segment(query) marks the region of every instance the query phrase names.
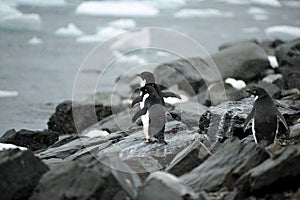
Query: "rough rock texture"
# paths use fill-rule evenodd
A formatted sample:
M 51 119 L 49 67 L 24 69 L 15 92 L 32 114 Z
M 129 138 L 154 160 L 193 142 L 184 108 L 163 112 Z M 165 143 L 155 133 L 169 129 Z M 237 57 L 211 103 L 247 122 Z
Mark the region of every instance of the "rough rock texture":
M 108 106 L 103 106 L 102 104 L 92 105 L 83 105 L 77 104 L 74 108 L 71 101 L 65 101 L 58 105 L 54 114 L 50 118 L 48 122 L 48 128 L 61 134 L 72 134 L 79 133 L 86 128 L 100 120 L 112 114 L 111 108 Z M 76 125 L 75 127 L 74 118 L 76 121 Z M 76 116 L 76 118 L 73 117 L 74 113 Z
M 180 177 L 184 182 L 197 192 L 205 191 L 214 192 L 219 190 L 223 187 L 226 187 L 226 189 L 231 190 L 234 186 L 234 184 L 239 177 L 249 170 L 261 163 L 269 157 L 265 150 L 261 148 L 254 143 L 243 144 L 239 140 L 235 138 L 227 139 L 224 144 L 220 146 L 216 153 L 215 153 L 199 166 L 190 172 Z
M 48 171 L 48 167 L 40 160 L 36 157 L 35 157 L 31 151 L 21 151 L 16 149 L 12 149 L 14 150 L 0 151 L 0 199 L 6 200 L 13 199 L 28 199 L 36 185 L 37 185 L 40 178 L 44 173 Z
M 155 199 L 160 200 L 158 199 L 165 200 L 187 200 L 198 199 L 198 195 L 193 192 L 189 187 L 184 184 L 181 180 L 174 176 L 165 172 L 155 172 L 150 174 L 148 178 L 146 180 L 143 186 L 140 187 L 138 194 L 137 200 L 151 200 Z
M 157 82 L 166 86 L 171 86 L 176 84 L 190 94 L 194 94 L 198 92 L 198 88 L 204 85 L 204 84 L 222 80 L 229 78 L 241 79 L 246 81 L 254 78 L 258 78 L 262 72 L 269 68 L 269 63 L 267 55 L 263 49 L 259 45 L 252 43 L 244 43 L 230 47 L 211 55 L 211 57 L 218 68 L 218 72 L 212 71 L 212 65 L 210 58 L 191 58 L 173 61 L 173 62 L 162 64 L 155 68 L 154 72 Z M 221 77 L 217 76 L 220 72 Z
M 280 66 L 284 66 L 285 65 L 293 67 L 297 67 L 299 70 L 300 62 L 300 39 L 285 43 L 279 46 L 276 51 L 275 54 L 276 57 Z
M 270 193 L 282 192 L 288 189 L 292 189 L 297 190 L 300 186 L 299 180 L 300 176 L 300 144 L 295 146 L 288 146 L 280 153 L 273 158 L 271 158 L 254 168 L 244 175 L 236 182 L 236 186 L 239 190 L 243 191 L 243 195 L 248 194 L 262 195 Z
M 83 200 L 98 199 L 114 199 L 114 197 L 118 197 L 120 192 L 124 192 L 122 186 L 126 188 L 126 186 L 134 185 L 135 182 L 128 178 L 130 175 L 119 176 L 121 172 L 115 172 L 110 168 L 104 165 L 92 156 L 86 156 L 75 162 L 67 162 L 57 167 L 52 169 L 43 176 L 30 199 L 33 200 L 43 200 L 54 199 L 58 200 L 69 199 L 79 199 Z M 123 193 L 123 200 L 129 194 Z M 123 179 L 122 183 L 119 182 Z M 126 178 L 129 180 L 126 182 Z
M 300 72 L 299 67 L 282 67 L 278 70 L 282 73 L 285 84 L 285 89 L 291 89 L 296 88 L 300 89 Z
M 12 129 L 8 131 L 0 138 L 0 142 L 14 144 L 18 146 L 26 147 L 34 151 L 40 149 L 44 149 L 51 145 L 58 140 L 59 134 L 59 133 L 49 130 L 39 131 L 35 131 L 27 130 L 23 129 L 19 131 L 14 131 L 16 130 Z

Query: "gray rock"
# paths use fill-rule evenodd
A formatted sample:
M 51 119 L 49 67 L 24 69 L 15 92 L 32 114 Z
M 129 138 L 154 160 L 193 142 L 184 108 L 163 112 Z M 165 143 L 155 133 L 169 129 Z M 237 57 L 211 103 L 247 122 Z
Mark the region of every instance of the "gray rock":
M 299 161 L 300 157 L 300 145 L 295 146 L 286 146 L 283 152 L 275 157 L 269 159 L 252 169 L 241 177 L 239 179 L 236 183 L 236 187 L 241 191 L 245 191 L 241 195 L 258 194 L 260 195 L 265 194 L 276 193 L 282 191 L 286 189 L 297 188 L 299 187 L 300 169 L 300 165 Z
M 86 128 L 95 123 L 112 114 L 111 106 L 104 106 L 101 104 L 94 105 L 90 104 L 84 105 L 80 104 L 72 105 L 72 101 L 64 101 L 56 107 L 56 111 L 50 118 L 48 122 L 48 128 L 61 134 L 74 134 L 79 133 Z M 76 116 L 74 119 L 74 115 Z
M 0 199 L 6 200 L 11 199 L 28 199 L 38 182 L 42 175 L 48 171 L 48 167 L 40 160 L 36 157 L 35 157 L 31 151 L 22 151 L 15 149 L 11 149 L 13 150 L 1 151 L 0 152 Z
M 157 80 L 157 82 L 168 87 L 176 84 L 185 91 L 190 94 L 198 93 L 198 88 L 206 84 L 209 85 L 213 82 L 219 81 L 223 79 L 230 78 L 241 79 L 245 81 L 258 77 L 264 71 L 268 69 L 269 65 L 269 61 L 266 52 L 259 46 L 252 43 L 244 43 L 230 47 L 211 55 L 209 58 L 191 58 L 178 60 L 157 66 L 154 70 L 154 74 Z M 218 69 L 214 69 L 211 60 L 212 58 Z M 221 77 L 218 76 L 220 72 Z
M 284 66 L 285 65 L 293 67 L 297 67 L 299 70 L 300 60 L 300 39 L 285 43 L 279 46 L 276 51 L 275 54 L 276 57 L 280 66 Z
M 248 39 L 250 40 L 245 40 L 230 42 L 225 43 L 219 46 L 218 48 L 220 51 L 225 49 L 228 48 L 238 45 L 240 45 L 246 43 L 246 44 L 249 43 L 258 44 L 258 41 L 255 39 Z
M 4 134 L 0 139 L 0 142 L 14 144 L 18 146 L 26 147 L 34 151 L 40 149 L 44 149 L 51 145 L 57 141 L 59 136 L 59 133 L 50 130 L 38 131 L 34 131 L 22 129 L 19 131 L 15 131 L 13 128 L 5 133 Z
M 174 176 L 165 172 L 153 172 L 155 173 L 151 173 L 147 179 L 142 187 L 140 187 L 138 195 L 137 200 L 144 200 L 163 199 L 168 200 L 166 199 L 179 200 L 187 200 L 198 199 L 198 195 L 192 191 L 189 187 L 184 184 L 181 180 Z
M 291 127 L 290 128 L 290 135 L 291 139 L 298 140 L 299 142 L 300 138 L 300 123 L 296 124 Z
M 300 71 L 298 66 L 296 67 L 283 67 L 279 68 L 279 70 L 283 76 L 283 77 L 285 84 L 285 89 L 291 89 L 296 88 L 300 89 Z
M 237 179 L 246 172 L 261 163 L 269 157 L 265 150 L 260 147 L 254 143 L 242 144 L 239 139 L 234 138 L 226 140 L 226 142 L 220 146 L 216 153 L 215 153 L 199 166 L 190 172 L 180 177 L 180 179 L 190 186 L 195 192 L 199 192 L 203 191 L 214 192 L 219 190 L 224 187 L 228 190 L 232 190 Z
M 79 199 L 83 200 L 92 199 L 112 199 L 117 196 L 119 192 L 124 191 L 125 183 L 129 187 L 133 186 L 138 187 L 133 184 L 137 183 L 134 181 L 137 175 L 127 174 L 126 175 L 113 174 L 113 170 L 108 166 L 103 165 L 100 161 L 91 156 L 86 156 L 74 162 L 66 162 L 44 174 L 34 192 L 30 198 L 31 200 L 66 199 Z M 119 176 L 115 179 L 115 175 Z M 118 182 L 122 179 L 122 183 Z M 128 197 L 128 193 L 124 193 Z

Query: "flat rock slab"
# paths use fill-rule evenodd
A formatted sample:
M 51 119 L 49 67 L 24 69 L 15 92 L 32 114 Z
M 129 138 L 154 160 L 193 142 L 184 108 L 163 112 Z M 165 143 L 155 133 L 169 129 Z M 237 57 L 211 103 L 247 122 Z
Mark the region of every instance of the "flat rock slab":
M 222 144 L 216 152 L 203 163 L 196 168 L 190 172 L 180 177 L 180 178 L 196 192 L 206 191 L 209 192 L 215 192 L 219 190 L 224 187 L 230 190 L 232 189 L 236 180 L 246 172 L 264 161 L 269 157 L 266 151 L 254 143 L 243 144 L 239 139 L 231 138 L 227 140 Z
M 35 157 L 31 151 L 21 151 L 17 149 L 11 149 L 13 150 L 0 151 L 0 199 L 6 200 L 7 199 L 28 199 L 35 187 L 38 183 L 42 175 L 48 171 L 48 168 L 39 158 Z

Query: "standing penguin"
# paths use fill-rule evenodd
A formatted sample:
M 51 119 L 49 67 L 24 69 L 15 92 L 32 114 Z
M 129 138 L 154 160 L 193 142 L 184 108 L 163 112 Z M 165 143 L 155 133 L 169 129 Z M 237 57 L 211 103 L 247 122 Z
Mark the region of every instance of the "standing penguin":
M 144 106 L 144 107 L 135 114 L 132 119 L 133 122 L 137 120 L 140 117 L 147 117 L 149 118 L 145 120 L 147 120 L 149 124 L 148 129 L 148 136 L 149 138 L 146 137 L 146 141 L 144 142 L 157 141 L 166 144 L 168 143 L 164 140 L 165 120 L 165 113 L 166 111 L 160 96 L 157 94 L 156 89 L 152 86 L 148 84 L 147 83 L 144 87 L 140 88 L 140 89 L 144 95 L 148 95 L 149 96 L 145 99 Z M 142 125 L 145 126 L 145 124 Z
M 256 96 L 252 111 L 248 115 L 244 124 L 244 133 L 248 126 L 252 120 L 252 132 L 256 143 L 263 147 L 266 147 L 274 142 L 274 140 L 278 131 L 278 122 L 277 118 L 282 122 L 288 130 L 288 126 L 282 114 L 278 110 L 275 105 L 272 99 L 265 90 L 259 87 L 256 87 L 252 89 L 246 91 Z

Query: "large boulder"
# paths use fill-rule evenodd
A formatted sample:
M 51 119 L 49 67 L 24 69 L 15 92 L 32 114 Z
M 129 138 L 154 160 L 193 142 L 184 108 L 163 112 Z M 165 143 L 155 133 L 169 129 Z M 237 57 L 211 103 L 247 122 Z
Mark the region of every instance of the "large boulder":
M 269 68 L 270 64 L 269 63 L 268 57 L 264 50 L 259 45 L 252 43 L 242 43 L 224 49 L 218 52 L 213 54 L 209 57 L 203 58 L 197 57 L 177 60 L 172 62 L 163 64 L 158 66 L 154 69 L 154 74 L 157 80 L 157 82 L 168 87 L 176 84 L 187 92 L 191 94 L 198 92 L 198 88 L 206 84 L 210 84 L 212 82 L 224 80 L 227 78 L 241 79 L 246 81 L 260 76 L 262 72 Z M 214 68 L 214 64 L 212 64 L 211 59 L 213 60 L 217 68 Z M 220 72 L 221 77 L 217 76 Z
M 42 200 L 55 199 L 59 200 L 68 199 L 79 199 L 83 200 L 98 199 L 128 199 L 129 197 L 134 198 L 137 194 L 137 188 L 141 183 L 137 175 L 132 173 L 127 173 L 115 170 L 114 171 L 115 166 L 106 166 L 92 156 L 86 156 L 76 161 L 70 162 L 66 162 L 52 169 L 45 174 L 44 174 L 35 190 L 30 198 L 32 200 Z
M 279 46 L 276 51 L 275 54 L 276 57 L 280 66 L 286 65 L 292 67 L 297 67 L 299 70 L 300 62 L 300 39 L 298 39 L 293 41 L 285 43 Z
M 26 147 L 34 151 L 40 149 L 44 149 L 51 145 L 57 141 L 59 136 L 59 133 L 49 130 L 39 131 L 35 131 L 27 130 L 23 129 L 19 131 L 15 131 L 13 128 L 5 133 L 4 134 L 0 139 L 0 142 L 5 143 L 14 144 L 18 146 Z
M 28 199 L 38 182 L 42 175 L 48 171 L 48 168 L 39 158 L 35 157 L 31 151 L 21 151 L 17 149 L 11 149 L 13 150 L 0 151 L 0 199 L 6 200 L 13 199 Z
M 186 185 L 179 179 L 173 175 L 169 174 L 165 172 L 154 172 L 149 175 L 145 182 L 140 188 L 138 194 L 137 200 L 150 200 L 157 199 L 166 200 L 170 199 L 175 200 L 182 200 L 187 199 L 189 200 L 198 199 L 198 195 L 195 193 Z
M 95 123 L 112 114 L 111 106 L 105 106 L 101 104 L 94 105 L 90 104 L 85 105 L 79 104 L 74 105 L 71 101 L 66 101 L 61 103 L 57 106 L 54 114 L 50 118 L 48 122 L 48 128 L 61 134 L 74 134 L 79 133 L 86 128 Z M 74 119 L 74 113 L 76 116 Z
M 269 157 L 266 151 L 254 143 L 250 143 L 244 144 L 239 139 L 235 138 L 230 138 L 223 144 L 219 148 L 216 153 L 211 156 L 203 163 L 190 172 L 180 177 L 184 182 L 197 192 L 205 191 L 212 192 L 216 192 L 223 188 L 227 190 L 232 190 L 237 179 L 241 176 L 246 172 L 261 163 Z

